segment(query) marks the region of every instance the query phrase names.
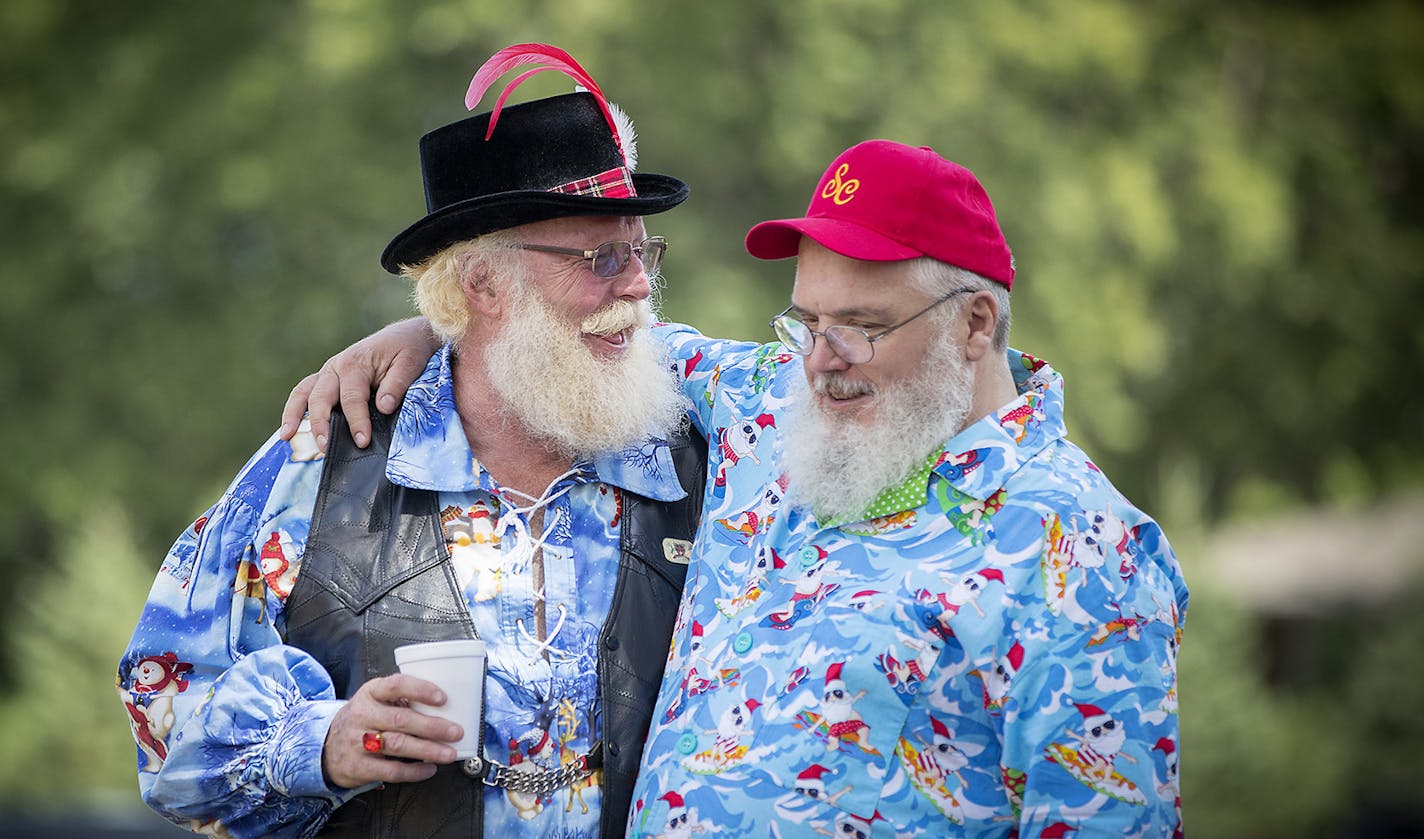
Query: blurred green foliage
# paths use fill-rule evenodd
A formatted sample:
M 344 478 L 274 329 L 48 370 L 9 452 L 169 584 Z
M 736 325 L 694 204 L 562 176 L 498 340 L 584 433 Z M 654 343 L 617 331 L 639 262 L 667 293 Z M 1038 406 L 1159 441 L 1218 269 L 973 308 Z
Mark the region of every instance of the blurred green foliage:
M 75 531 L 61 537 L 62 566 L 53 574 L 44 576 L 10 616 L 7 639 L 17 662 L 14 689 L 0 703 L 0 727 L 11 759 L 0 773 L 5 792 L 3 802 L 11 806 L 59 808 L 72 801 L 91 806 L 116 806 L 136 800 L 134 746 L 116 690 L 114 666 L 125 646 L 135 615 L 122 612 L 140 609 L 152 578 L 152 559 L 142 555 L 120 510 L 112 506 L 92 509 Z
M 1361 504 L 1424 479 L 1419 395 L 1407 378 L 1424 360 L 1424 224 L 1424 8 L 1404 0 L 1241 2 L 798 0 L 650 4 L 628 0 L 423 0 L 261 0 L 229 4 L 10 0 L 0 6 L 0 341 L 0 391 L 16 396 L 0 421 L 8 451 L 0 466 L 0 570 L 7 575 L 0 667 L 12 689 L 0 710 L 6 742 L 68 732 L 59 748 L 23 741 L 2 786 L 11 808 L 133 786 L 121 715 L 107 690 L 114 662 L 165 546 L 215 495 L 273 426 L 290 386 L 340 345 L 408 311 L 401 281 L 381 274 L 376 258 L 389 238 L 423 212 L 415 142 L 422 132 L 460 117 L 468 74 L 497 47 L 532 39 L 565 46 L 638 122 L 642 170 L 674 173 L 693 185 L 692 200 L 654 225 L 672 240 L 664 313 L 718 334 L 759 339 L 790 291 L 791 265 L 747 258 L 740 239 L 754 221 L 800 212 L 823 165 L 848 144 L 874 136 L 927 144 L 976 171 L 989 189 L 1017 260 L 1015 346 L 1049 359 L 1069 380 L 1070 431 L 1130 497 L 1158 516 L 1180 545 L 1198 543 L 1215 523 L 1317 502 Z M 1420 637 L 1420 624 L 1383 624 L 1346 690 L 1283 696 L 1263 688 L 1251 640 L 1257 621 L 1207 586 L 1198 591 L 1183 653 L 1184 782 L 1188 824 L 1211 836 L 1291 836 L 1341 822 L 1364 777 L 1404 778 L 1424 735 L 1406 708 L 1424 707 L 1417 667 L 1397 667 Z M 522 87 L 517 100 L 567 89 L 548 73 Z
M 1245 612 L 1219 583 L 1196 586 L 1179 663 L 1182 705 L 1182 789 L 1187 833 L 1212 837 L 1414 837 L 1424 819 L 1424 802 L 1418 797 L 1418 756 L 1424 744 L 1424 680 L 1416 653 L 1424 643 L 1424 588 L 1402 593 L 1396 607 L 1373 615 L 1356 611 L 1326 619 L 1311 628 L 1329 654 L 1319 672 L 1297 684 L 1280 684 L 1269 678 L 1270 652 L 1262 642 L 1263 621 Z

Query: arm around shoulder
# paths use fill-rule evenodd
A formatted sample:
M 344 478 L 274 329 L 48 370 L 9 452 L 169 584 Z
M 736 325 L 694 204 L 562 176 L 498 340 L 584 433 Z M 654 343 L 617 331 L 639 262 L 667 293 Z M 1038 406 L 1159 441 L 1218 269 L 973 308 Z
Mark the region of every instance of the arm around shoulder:
M 358 447 L 364 448 L 370 441 L 371 427 L 368 406 L 374 392 L 378 409 L 387 414 L 393 413 L 399 406 L 409 385 L 419 376 L 431 356 L 441 346 L 425 318 L 417 317 L 393 323 L 353 344 L 327 360 L 318 371 L 302 379 L 293 389 L 284 406 L 279 437 L 291 440 L 305 417 L 320 449 L 325 451 L 331 411 L 340 402 Z

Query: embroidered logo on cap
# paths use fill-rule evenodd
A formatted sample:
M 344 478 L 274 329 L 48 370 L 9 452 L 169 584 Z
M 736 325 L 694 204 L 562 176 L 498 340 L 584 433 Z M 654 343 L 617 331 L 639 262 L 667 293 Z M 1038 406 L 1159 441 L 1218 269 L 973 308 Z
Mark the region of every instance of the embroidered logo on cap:
M 849 170 L 849 164 L 842 164 L 825 184 L 821 192 L 821 197 L 829 199 L 838 205 L 844 205 L 853 199 L 860 186 L 860 181 L 856 179 L 843 179 Z

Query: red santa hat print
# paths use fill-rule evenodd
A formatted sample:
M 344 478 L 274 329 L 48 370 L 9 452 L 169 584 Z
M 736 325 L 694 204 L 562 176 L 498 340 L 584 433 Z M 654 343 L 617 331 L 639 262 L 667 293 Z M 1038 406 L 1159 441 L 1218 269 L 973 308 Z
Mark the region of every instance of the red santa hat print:
M 811 764 L 797 775 L 796 789 L 817 798 L 821 797 L 826 791 L 823 777 L 829 770 L 825 766 L 818 764 Z
M 1022 667 L 1024 655 L 1024 649 L 1019 641 L 1015 641 L 1005 656 L 1007 662 L 1012 669 L 1011 672 L 1016 672 Z
M 1074 702 L 1075 706 L 1084 719 L 1084 729 L 1090 729 L 1103 723 L 1111 719 L 1110 715 L 1097 706 L 1092 704 Z
M 952 738 L 949 730 L 943 722 L 936 718 L 931 717 L 930 719 L 935 740 L 937 741 L 941 739 L 948 740 Z
M 659 797 L 659 800 L 667 802 L 671 812 L 675 814 L 685 809 L 685 802 L 683 797 L 677 791 L 670 791 Z
M 849 603 L 852 607 L 863 609 L 872 602 L 873 598 L 882 592 L 872 589 L 867 589 L 856 592 L 849 598 Z
M 986 568 L 975 572 L 987 581 L 996 581 L 1000 583 L 1005 583 L 1003 572 L 998 569 L 994 568 Z

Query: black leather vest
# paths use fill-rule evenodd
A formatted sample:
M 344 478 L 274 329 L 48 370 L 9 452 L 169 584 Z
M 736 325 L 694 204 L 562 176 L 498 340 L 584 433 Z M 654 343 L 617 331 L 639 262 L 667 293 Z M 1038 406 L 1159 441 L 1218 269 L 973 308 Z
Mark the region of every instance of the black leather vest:
M 373 442 L 367 450 L 356 449 L 340 412 L 334 412 L 320 491 L 299 575 L 286 604 L 287 643 L 311 653 L 329 672 L 339 698 L 348 698 L 368 679 L 396 672 L 393 648 L 412 642 L 476 637 L 444 542 L 436 493 L 393 485 L 384 475 L 394 419 L 373 410 Z M 706 472 L 706 444 L 697 435 L 682 433 L 669 442 L 686 499 L 665 504 L 623 491 L 619 571 L 610 611 L 601 632 L 597 667 L 602 718 L 602 806 L 599 833 L 605 838 L 623 836 L 633 787 L 661 679 L 687 566 L 666 559 L 664 539 L 692 540 L 697 527 Z M 336 810 L 321 835 L 376 837 L 482 837 L 483 783 L 466 775 L 458 763 L 440 767 L 433 779 L 417 784 L 389 784 L 361 795 Z

